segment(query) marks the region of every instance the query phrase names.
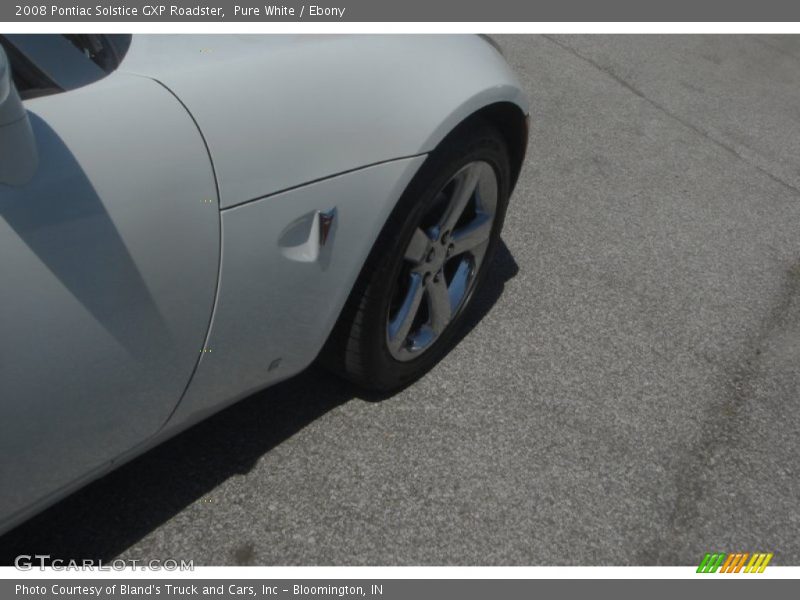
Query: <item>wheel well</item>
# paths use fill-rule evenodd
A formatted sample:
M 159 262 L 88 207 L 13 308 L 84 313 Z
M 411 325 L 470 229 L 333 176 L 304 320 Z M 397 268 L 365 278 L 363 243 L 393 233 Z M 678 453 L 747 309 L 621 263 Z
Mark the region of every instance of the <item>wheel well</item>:
M 509 102 L 499 102 L 483 107 L 462 121 L 462 125 L 476 119 L 487 121 L 497 128 L 507 143 L 511 162 L 511 185 L 509 189 L 513 190 L 521 170 L 528 144 L 528 118 L 518 106 Z

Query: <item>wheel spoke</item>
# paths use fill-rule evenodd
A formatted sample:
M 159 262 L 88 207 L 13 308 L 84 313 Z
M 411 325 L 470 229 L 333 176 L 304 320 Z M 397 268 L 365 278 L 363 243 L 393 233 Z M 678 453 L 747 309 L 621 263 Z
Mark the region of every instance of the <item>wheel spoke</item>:
M 431 327 L 437 335 L 443 331 L 451 319 L 452 313 L 451 302 L 447 284 L 443 275 L 440 275 L 438 279 L 431 280 L 426 288 L 429 304 Z
M 452 230 L 455 226 L 475 192 L 480 176 L 480 167 L 476 164 L 470 164 L 461 171 L 456 177 L 456 182 L 447 210 L 440 227 L 441 231 Z
M 473 269 L 473 262 L 467 259 L 462 259 L 452 277 L 449 288 L 450 305 L 455 308 L 460 304 L 467 293 Z
M 388 335 L 390 345 L 396 350 L 402 347 L 408 336 L 411 327 L 419 309 L 424 290 L 422 283 L 422 276 L 417 273 L 411 273 L 409 287 L 402 304 L 394 317 L 388 324 Z
M 403 257 L 415 265 L 417 265 L 423 262 L 429 245 L 431 241 L 427 234 L 420 228 L 417 228 L 414 233 Z
M 465 226 L 453 231 L 451 238 L 453 246 L 452 256 L 454 256 L 473 249 L 486 242 L 489 238 L 492 230 L 493 220 L 491 216 L 486 214 L 479 214 L 474 220 Z

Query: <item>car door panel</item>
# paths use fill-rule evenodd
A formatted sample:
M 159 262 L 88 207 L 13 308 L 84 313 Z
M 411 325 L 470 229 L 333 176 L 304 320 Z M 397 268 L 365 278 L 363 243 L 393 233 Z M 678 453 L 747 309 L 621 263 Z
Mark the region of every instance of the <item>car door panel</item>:
M 213 305 L 219 266 L 219 214 L 213 170 L 201 137 L 189 114 L 167 90 L 152 80 L 120 73 L 83 88 L 26 102 L 39 156 L 37 172 L 27 184 L 14 187 L 0 184 L 0 435 L 0 521 L 97 468 L 151 436 L 165 423 L 188 383 L 201 353 Z

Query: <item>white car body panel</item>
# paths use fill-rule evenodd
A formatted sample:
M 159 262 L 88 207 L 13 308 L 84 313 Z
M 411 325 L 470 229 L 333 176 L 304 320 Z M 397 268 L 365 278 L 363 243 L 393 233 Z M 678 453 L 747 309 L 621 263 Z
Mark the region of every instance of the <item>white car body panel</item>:
M 373 166 L 223 211 L 223 259 L 220 290 L 207 347 L 192 383 L 172 420 L 177 426 L 187 419 L 196 420 L 219 407 L 221 399 L 238 398 L 301 371 L 314 360 L 333 326 L 380 229 L 424 157 L 414 157 Z M 300 260 L 288 251 L 302 242 L 317 235 L 311 227 L 317 211 L 336 210 L 333 228 L 315 260 Z
M 330 35 L 260 36 L 148 36 L 136 36 L 119 70 L 151 76 L 172 90 L 187 107 L 206 137 L 219 182 L 222 209 L 324 177 L 378 162 L 430 152 L 459 122 L 482 107 L 500 101 L 512 101 L 525 113 L 528 109 L 513 73 L 497 51 L 477 36 L 334 36 Z
M 40 160 L 34 177 L 22 186 L 0 185 L 0 277 L 2 281 L 0 365 L 0 527 L 33 502 L 134 447 L 163 427 L 196 367 L 212 308 L 218 271 L 219 216 L 215 200 L 214 173 L 196 126 L 175 99 L 157 83 L 136 76 L 115 75 L 85 88 L 26 102 Z

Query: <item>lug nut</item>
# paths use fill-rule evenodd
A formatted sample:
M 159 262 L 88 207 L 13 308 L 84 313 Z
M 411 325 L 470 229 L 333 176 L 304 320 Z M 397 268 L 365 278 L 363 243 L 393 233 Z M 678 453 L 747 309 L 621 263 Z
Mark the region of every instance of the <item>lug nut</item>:
M 450 257 L 452 254 L 454 250 L 454 245 L 452 244 L 450 244 L 447 249 L 446 254 L 447 257 Z
M 435 251 L 432 247 L 426 258 L 426 262 L 431 262 L 433 259 L 435 255 Z

